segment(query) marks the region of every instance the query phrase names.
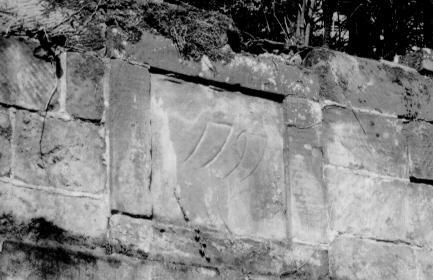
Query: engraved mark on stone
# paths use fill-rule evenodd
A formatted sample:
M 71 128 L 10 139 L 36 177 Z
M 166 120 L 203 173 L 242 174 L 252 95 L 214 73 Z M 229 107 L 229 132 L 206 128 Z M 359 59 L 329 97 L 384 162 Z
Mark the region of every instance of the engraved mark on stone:
M 186 158 L 183 162 L 199 168 L 211 168 L 224 179 L 234 174 L 238 174 L 241 181 L 243 181 L 253 174 L 261 163 L 265 154 L 267 142 L 267 135 L 249 133 L 244 130 L 236 132 L 232 124 L 223 123 L 209 122 L 206 125 L 191 153 Z M 221 166 L 222 162 L 226 164 L 233 163 L 232 167 L 228 170 Z M 232 154 L 236 152 L 240 152 L 238 157 Z
M 184 162 L 188 161 L 195 153 L 200 145 L 201 141 L 202 143 L 202 139 L 203 139 L 208 126 L 208 123 L 206 123 L 206 125 L 201 134 L 197 142 L 194 146 L 194 147 L 191 152 L 184 160 Z
M 233 131 L 233 127 L 231 125 L 230 127 L 230 131 L 223 144 L 218 150 L 215 154 L 209 161 L 202 165 L 202 167 L 207 167 L 215 161 L 224 149 L 226 146 L 231 135 Z
M 246 153 L 243 158 L 239 173 L 242 174 L 242 173 L 247 174 L 242 177 L 241 182 L 243 181 L 253 174 L 260 164 L 264 156 L 266 148 L 267 142 L 267 137 L 260 135 L 252 135 L 248 138 L 250 139 L 247 143 Z
M 242 148 L 241 154 L 239 160 L 230 171 L 223 176 L 223 178 L 227 178 L 228 177 L 238 168 L 241 163 L 246 151 L 247 143 L 248 140 L 246 135 L 245 131 L 242 131 L 237 137 L 236 141 L 236 145 L 238 145 L 240 142 L 242 146 L 241 150 Z M 242 139 L 245 139 L 243 142 Z
M 233 129 L 232 125 L 225 124 L 221 123 L 209 122 L 206 126 L 199 140 L 191 153 L 184 162 L 189 161 L 201 167 L 208 165 L 214 161 L 219 155 L 224 148 L 231 134 Z

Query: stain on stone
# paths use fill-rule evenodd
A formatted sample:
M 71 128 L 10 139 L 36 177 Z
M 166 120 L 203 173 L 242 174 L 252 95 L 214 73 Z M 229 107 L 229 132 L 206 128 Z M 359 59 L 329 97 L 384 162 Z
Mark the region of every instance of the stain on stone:
M 9 277 L 16 278 L 16 277 L 21 278 L 20 275 L 27 274 L 26 279 L 38 280 L 41 279 L 60 279 L 66 274 L 73 272 L 72 275 L 78 276 L 77 271 L 83 268 L 94 267 L 96 264 L 97 259 L 92 255 L 80 252 L 75 252 L 60 248 L 44 247 L 36 247 L 32 245 L 8 241 L 3 244 L 3 256 L 0 256 L 0 261 L 8 264 L 6 268 L 1 268 L 5 274 L 9 274 Z

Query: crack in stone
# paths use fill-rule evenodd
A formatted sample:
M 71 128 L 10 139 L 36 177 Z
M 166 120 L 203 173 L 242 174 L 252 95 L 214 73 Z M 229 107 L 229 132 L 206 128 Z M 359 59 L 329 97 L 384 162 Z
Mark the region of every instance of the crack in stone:
M 190 221 L 190 217 L 189 219 L 188 215 L 181 202 L 181 200 L 180 196 L 176 190 L 177 189 L 173 189 L 173 193 L 177 203 L 179 207 L 185 221 L 188 222 Z
M 153 218 L 153 208 L 150 215 L 135 214 L 118 210 L 113 210 L 115 209 L 111 210 L 111 215 L 122 215 L 137 219 L 141 219 L 152 220 Z

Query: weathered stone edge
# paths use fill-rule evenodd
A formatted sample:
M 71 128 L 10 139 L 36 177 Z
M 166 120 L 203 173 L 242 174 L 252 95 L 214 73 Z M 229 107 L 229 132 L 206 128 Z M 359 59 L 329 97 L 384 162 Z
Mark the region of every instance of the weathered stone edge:
M 0 253 L 2 243 L 11 242 L 26 244 L 37 247 L 60 248 L 58 249 L 74 252 L 84 253 L 102 258 L 127 258 L 138 260 L 145 260 L 171 264 L 208 268 L 219 270 L 236 270 L 248 275 L 278 276 L 297 271 L 307 271 L 317 273 L 327 272 L 327 249 L 321 248 L 311 248 L 322 261 L 326 262 L 326 266 L 320 267 L 306 262 L 301 264 L 287 253 L 287 248 L 283 244 L 276 242 L 268 242 L 246 239 L 233 239 L 215 232 L 201 231 L 200 236 L 208 241 L 227 245 L 227 248 L 216 248 L 213 253 L 219 253 L 226 256 L 234 251 L 234 245 L 238 248 L 245 248 L 239 256 L 232 256 L 233 263 L 221 261 L 209 262 L 196 250 L 170 251 L 161 253 L 155 250 L 144 250 L 135 244 L 128 244 L 112 237 L 109 232 L 106 237 L 92 237 L 71 233 L 42 218 L 36 218 L 23 222 L 8 214 L 3 214 L 0 218 Z M 184 241 L 191 238 L 190 244 L 198 242 L 191 237 L 197 235 L 198 228 L 194 229 L 155 222 L 150 220 L 135 219 L 150 223 L 154 231 L 161 233 L 167 232 L 173 235 L 163 242 L 175 244 L 179 236 Z M 275 270 L 276 266 L 266 268 L 270 260 L 279 259 L 276 265 L 281 269 Z M 199 257 L 184 258 L 185 254 L 197 255 Z M 303 246 L 312 247 L 307 245 L 298 244 L 298 249 Z M 180 244 L 178 249 L 186 244 Z M 281 262 L 286 258 L 286 263 Z M 264 250 L 262 253 L 257 251 Z

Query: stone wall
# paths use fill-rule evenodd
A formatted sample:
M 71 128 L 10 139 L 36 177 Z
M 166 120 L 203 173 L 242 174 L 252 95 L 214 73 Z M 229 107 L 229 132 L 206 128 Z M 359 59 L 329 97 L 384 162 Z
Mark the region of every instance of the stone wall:
M 139 43 L 127 46 L 123 59 L 110 59 L 95 53 L 62 53 L 58 64 L 33 57 L 34 44 L 13 38 L 0 38 L 0 244 L 0 279 L 334 279 L 341 280 L 364 279 L 433 279 L 433 148 L 431 137 L 433 133 L 433 81 L 409 69 L 320 49 L 310 52 L 300 67 L 289 65 L 280 57 L 271 55 L 252 57 L 237 54 L 231 62 L 212 62 L 204 56 L 200 62 L 183 61 L 171 40 L 145 33 Z

